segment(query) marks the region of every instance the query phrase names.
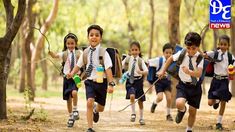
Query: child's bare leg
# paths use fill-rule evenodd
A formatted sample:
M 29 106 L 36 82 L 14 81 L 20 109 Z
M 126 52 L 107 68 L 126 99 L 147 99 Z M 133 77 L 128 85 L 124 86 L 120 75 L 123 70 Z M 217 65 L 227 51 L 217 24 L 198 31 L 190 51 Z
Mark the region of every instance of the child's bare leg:
M 167 115 L 171 115 L 170 114 L 171 100 L 171 92 L 169 91 L 165 91 L 165 93 L 167 104 Z
M 72 98 L 70 96 L 69 99 L 67 101 L 67 109 L 70 115 L 72 112 Z
M 163 99 L 163 92 L 159 92 L 157 95 L 156 103 L 158 103 L 162 101 Z
M 186 108 L 185 110 L 185 105 L 186 101 L 185 98 L 177 98 L 176 101 L 176 106 L 179 111 L 184 112 L 185 112 Z
M 88 128 L 93 128 L 93 112 L 94 98 L 88 98 L 87 103 L 87 116 Z
M 222 118 L 225 110 L 226 102 L 225 101 L 221 101 L 220 104 L 220 108 L 219 112 L 218 119 L 217 123 L 221 123 L 222 125 Z
M 191 106 L 189 106 L 189 112 L 188 121 L 188 125 L 187 129 L 190 130 L 192 130 L 192 128 L 196 119 L 196 117 L 197 109 Z
M 132 110 L 132 114 L 135 114 L 135 103 L 134 105 L 135 99 L 135 95 L 134 94 L 130 94 L 130 101 L 132 105 L 131 106 Z
M 104 106 L 103 106 L 99 104 L 98 104 L 96 108 L 96 111 L 99 112 L 103 112 L 104 110 Z
M 215 104 L 216 100 L 214 99 L 208 99 L 208 105 L 211 106 Z
M 140 115 L 140 119 L 143 119 L 143 101 L 139 100 L 138 101 L 139 109 Z
M 73 107 L 76 111 L 77 107 L 77 99 L 78 101 L 77 95 L 77 91 L 75 90 L 72 91 L 73 101 Z

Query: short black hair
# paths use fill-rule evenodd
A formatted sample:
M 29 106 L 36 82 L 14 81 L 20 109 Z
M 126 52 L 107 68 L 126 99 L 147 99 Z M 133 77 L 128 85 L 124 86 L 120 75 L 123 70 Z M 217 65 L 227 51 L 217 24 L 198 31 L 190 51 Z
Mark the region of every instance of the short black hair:
M 87 30 L 87 35 L 89 36 L 90 31 L 93 29 L 95 29 L 99 31 L 102 38 L 103 32 L 103 30 L 99 25 L 93 24 L 94 25 L 90 25 Z
M 223 39 L 227 41 L 229 45 L 230 42 L 230 39 L 228 35 L 221 35 L 219 38 L 219 42 Z
M 171 45 L 173 44 L 167 43 L 165 44 L 164 45 L 162 51 L 163 49 L 163 53 L 166 49 L 170 49 L 174 50 L 173 46 Z
M 184 42 L 186 46 L 190 46 L 195 45 L 193 46 L 199 47 L 201 42 L 201 37 L 198 33 L 194 32 L 190 32 L 188 33 L 187 33 L 185 37 Z

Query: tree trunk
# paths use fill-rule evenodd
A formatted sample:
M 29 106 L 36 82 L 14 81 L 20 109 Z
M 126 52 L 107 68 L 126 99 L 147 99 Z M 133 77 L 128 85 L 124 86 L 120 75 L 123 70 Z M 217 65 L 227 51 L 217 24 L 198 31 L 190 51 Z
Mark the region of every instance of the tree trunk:
M 169 39 L 170 43 L 175 47 L 175 45 L 180 43 L 180 33 L 179 20 L 180 10 L 181 0 L 169 0 L 169 4 L 168 19 L 168 25 Z M 176 79 L 172 79 L 172 108 L 175 108 L 176 89 L 176 85 L 178 81 Z
M 8 76 L 8 69 L 10 61 L 10 49 L 12 42 L 16 35 L 18 31 L 24 17 L 25 10 L 26 4 L 25 5 L 26 1 L 24 0 L 18 0 L 18 8 L 15 17 L 14 16 L 14 8 L 10 0 L 3 0 L 5 10 L 6 14 L 6 31 L 5 35 L 2 36 L 4 37 L 0 37 L 0 119 L 6 119 L 7 117 L 6 95 L 6 84 Z
M 218 30 L 217 29 L 213 29 L 213 33 L 214 43 L 214 49 L 218 48 L 217 47 L 217 42 L 218 38 L 219 34 L 218 36 Z
M 25 43 L 24 34 L 23 36 L 24 32 L 23 34 L 24 31 L 23 31 L 26 27 L 25 28 L 25 24 L 22 24 L 21 28 L 20 29 L 20 35 L 21 51 L 21 59 L 20 74 L 20 79 L 19 92 L 22 93 L 24 92 L 25 88 L 25 83 L 26 77 L 25 79 L 26 71 L 25 73 L 26 69 L 26 56 Z
M 180 43 L 180 31 L 179 22 L 180 8 L 181 0 L 169 0 L 168 22 L 168 27 L 169 37 L 170 43 L 175 44 L 173 45 L 178 44 Z
M 154 5 L 154 1 L 152 0 L 150 0 L 149 5 L 150 3 L 151 13 L 151 18 L 150 33 L 150 44 L 148 54 L 148 58 L 152 58 L 152 54 L 153 42 L 154 30 L 155 20 L 154 22 L 155 14 Z
M 231 42 L 230 40 L 231 44 L 230 43 L 231 47 L 233 55 L 235 54 L 235 18 L 234 13 L 232 17 L 231 28 Z M 231 88 L 233 97 L 234 95 L 235 97 L 235 81 L 231 81 L 232 83 Z M 232 0 L 232 4 L 234 8 L 235 6 L 235 0 Z
M 43 25 L 42 25 L 41 29 L 40 29 L 43 34 L 45 34 L 49 29 L 51 25 L 55 19 L 58 11 L 58 5 L 59 1 L 58 0 L 54 0 L 54 3 L 53 8 L 50 13 L 50 14 Z M 43 35 L 40 34 L 38 40 L 36 42 L 36 46 L 34 50 L 33 51 L 32 55 L 31 62 L 35 62 L 39 60 L 40 58 L 40 56 L 44 47 L 44 43 L 45 39 Z M 36 63 L 31 63 L 31 66 L 32 80 L 34 90 L 36 88 L 35 83 L 35 75 L 36 67 Z
M 41 62 L 41 64 L 43 75 L 42 88 L 42 89 L 46 91 L 48 88 L 48 84 L 47 86 L 48 82 L 47 84 L 48 80 L 48 74 L 47 65 L 47 61 L 45 60 Z M 45 57 L 46 55 L 45 50 L 43 53 Z

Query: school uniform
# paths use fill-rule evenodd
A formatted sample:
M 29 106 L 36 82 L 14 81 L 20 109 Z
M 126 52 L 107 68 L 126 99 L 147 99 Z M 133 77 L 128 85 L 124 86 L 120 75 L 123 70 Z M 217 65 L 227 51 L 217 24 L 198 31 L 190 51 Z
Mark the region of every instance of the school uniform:
M 155 84 L 155 89 L 156 93 L 167 91 L 170 91 L 171 93 L 171 82 L 170 77 L 166 72 L 166 74 L 162 79 L 158 80 Z M 155 75 L 156 77 L 158 76 L 158 72 L 162 70 L 163 68 L 164 63 L 165 65 L 166 59 L 163 55 L 162 57 L 163 58 L 162 62 L 162 66 L 160 66 L 160 57 L 157 57 L 149 60 L 148 63 L 149 61 L 149 66 L 155 67 L 157 67 L 155 68 L 160 70 L 157 71 Z M 160 67 L 162 68 L 159 69 L 159 66 Z
M 177 90 L 177 93 L 176 98 L 185 98 L 190 106 L 194 107 L 195 108 L 199 109 L 200 105 L 201 98 L 202 92 L 201 86 L 198 82 L 195 86 L 192 82 L 194 82 L 193 81 L 190 75 L 187 74 L 183 72 L 182 67 L 184 67 L 184 66 L 189 68 L 190 60 L 190 56 L 189 58 L 187 51 L 181 65 L 179 67 L 179 72 L 178 74 L 180 79 L 178 85 L 176 86 Z M 201 54 L 199 52 L 195 52 L 197 53 L 191 58 L 192 65 L 194 69 L 199 68 L 203 69 L 203 66 L 204 60 L 200 60 L 202 61 L 197 65 L 196 61 L 198 56 Z M 173 61 L 177 61 L 182 51 L 180 51 L 173 55 Z M 199 80 L 199 78 L 196 78 L 197 83 Z
M 142 74 L 138 74 L 137 71 L 141 70 L 140 69 L 139 65 L 138 65 L 141 58 L 142 63 L 141 63 L 143 71 L 148 71 L 147 67 L 143 59 L 141 57 L 140 60 L 138 55 L 135 59 L 133 56 L 130 56 L 128 67 L 128 70 L 129 76 L 131 76 L 132 67 L 134 66 L 134 70 L 133 70 L 134 75 L 133 75 L 134 77 L 133 82 L 132 82 L 130 77 L 128 78 L 126 82 L 126 99 L 130 99 L 130 94 L 135 94 L 135 98 L 137 99 L 138 98 L 142 95 L 144 94 L 143 87 L 143 78 Z M 144 95 L 140 100 L 143 101 L 147 100 L 146 99 Z M 126 59 L 125 58 L 122 62 L 123 67 L 125 64 Z M 135 60 L 136 58 L 135 63 L 133 66 L 134 60 L 134 58 Z
M 68 100 L 70 95 L 72 98 L 72 91 L 74 90 L 78 91 L 78 88 L 77 88 L 75 83 L 73 79 L 72 78 L 68 79 L 65 76 L 63 79 L 63 100 Z M 64 65 L 63 71 L 62 71 L 64 75 L 66 75 L 71 72 L 73 68 L 76 63 L 77 59 L 76 57 L 75 48 L 72 52 L 69 50 L 64 51 L 69 53 L 68 54 L 68 55 Z M 61 52 L 56 55 L 59 55 L 59 58 L 63 59 L 63 56 L 64 52 Z M 72 65 L 71 63 L 73 63 L 73 66 Z M 72 61 L 73 58 L 73 62 Z
M 85 83 L 86 93 L 86 98 L 94 98 L 96 102 L 103 106 L 105 106 L 106 101 L 107 89 L 108 84 L 106 75 L 104 73 L 104 79 L 103 83 L 97 83 L 96 80 L 97 76 L 96 75 L 96 68 L 100 65 L 99 58 L 99 48 L 101 47 L 99 43 L 95 48 L 95 49 L 93 52 L 91 46 L 87 47 L 89 48 L 89 52 L 88 52 L 86 69 L 88 69 L 89 66 L 91 62 L 92 61 L 92 69 L 90 75 L 91 76 L 88 76 L 84 83 Z M 107 51 L 105 51 L 104 61 L 104 70 L 108 70 L 107 69 L 112 67 L 112 62 L 110 57 Z M 84 64 L 84 62 L 83 57 L 80 57 L 78 61 L 77 66 L 81 68 Z M 84 54 L 80 55 L 83 56 L 83 55 Z M 92 59 L 91 57 L 92 55 Z M 92 60 L 90 60 L 91 58 Z
M 225 101 L 229 101 L 231 99 L 232 95 L 229 90 L 229 86 L 228 73 L 227 69 L 229 64 L 228 59 L 228 54 L 227 50 L 223 55 L 223 53 L 219 48 L 218 53 L 218 60 L 222 60 L 219 62 L 215 62 L 214 67 L 214 76 L 211 83 L 210 88 L 208 92 L 208 99 L 217 99 Z M 211 52 L 207 52 L 207 55 L 213 58 L 214 58 L 214 51 L 209 51 Z M 234 56 L 232 54 L 232 59 L 235 60 Z M 235 63 L 233 63 L 233 66 L 235 66 Z

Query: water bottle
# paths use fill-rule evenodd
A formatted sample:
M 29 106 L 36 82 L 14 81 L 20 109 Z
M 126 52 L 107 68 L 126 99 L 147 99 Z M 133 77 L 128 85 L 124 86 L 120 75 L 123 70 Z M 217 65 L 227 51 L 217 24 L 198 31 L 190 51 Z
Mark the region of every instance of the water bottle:
M 233 76 L 235 72 L 234 67 L 234 66 L 230 64 L 228 67 L 229 80 L 233 80 Z
M 120 80 L 119 79 L 119 83 L 123 84 L 129 77 L 128 72 L 125 72 L 122 76 Z
M 74 82 L 75 82 L 77 88 L 80 88 L 81 86 L 81 79 L 76 73 L 73 77 Z
M 99 83 L 103 83 L 104 67 L 101 65 L 99 65 L 96 69 L 96 82 Z

